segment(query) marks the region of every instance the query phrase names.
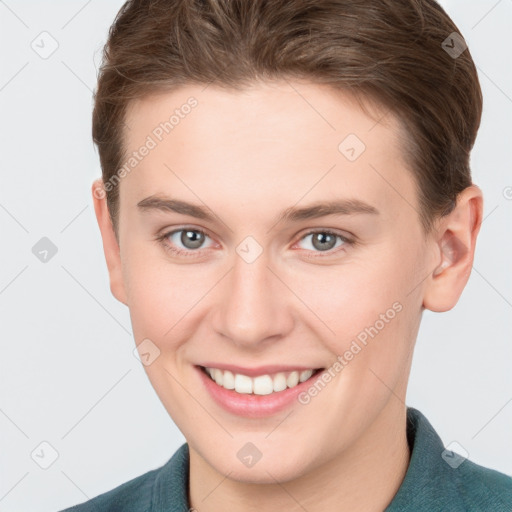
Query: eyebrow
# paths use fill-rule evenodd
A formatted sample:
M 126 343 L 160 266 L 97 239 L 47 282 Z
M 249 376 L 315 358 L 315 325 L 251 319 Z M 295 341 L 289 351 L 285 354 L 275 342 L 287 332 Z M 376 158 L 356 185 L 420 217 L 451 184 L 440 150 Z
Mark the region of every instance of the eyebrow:
M 379 215 L 380 213 L 375 207 L 359 199 L 352 198 L 322 202 L 317 202 L 305 207 L 289 207 L 279 214 L 275 223 L 282 222 L 296 222 L 310 219 L 314 219 L 330 215 L 343 215 L 364 214 Z M 173 212 L 194 217 L 203 220 L 214 222 L 215 218 L 210 209 L 202 206 L 164 196 L 153 195 L 144 199 L 137 203 L 139 210 L 143 212 L 158 211 L 169 212 Z

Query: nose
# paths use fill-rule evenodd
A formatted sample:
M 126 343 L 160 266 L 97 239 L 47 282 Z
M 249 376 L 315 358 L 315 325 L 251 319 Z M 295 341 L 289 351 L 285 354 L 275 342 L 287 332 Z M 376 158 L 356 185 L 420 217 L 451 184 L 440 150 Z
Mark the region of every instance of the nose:
M 216 332 L 230 339 L 233 344 L 250 348 L 258 348 L 267 342 L 271 343 L 287 335 L 293 329 L 293 320 L 290 293 L 282 282 L 269 267 L 268 259 L 263 254 L 253 262 L 249 263 L 235 253 L 233 267 L 227 276 L 222 281 L 222 291 L 218 296 L 217 308 L 215 316 L 214 325 Z

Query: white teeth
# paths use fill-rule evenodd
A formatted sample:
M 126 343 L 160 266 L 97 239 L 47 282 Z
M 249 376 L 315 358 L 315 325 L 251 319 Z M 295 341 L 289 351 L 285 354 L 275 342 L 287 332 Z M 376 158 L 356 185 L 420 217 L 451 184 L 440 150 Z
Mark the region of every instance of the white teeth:
M 305 370 L 301 372 L 299 380 L 301 383 L 305 381 L 311 377 L 313 373 L 313 370 Z
M 288 376 L 287 381 L 287 386 L 290 388 L 296 386 L 299 382 L 299 375 L 298 371 L 294 371 Z
M 240 393 L 251 394 L 253 385 L 251 378 L 247 376 L 239 374 L 236 374 L 234 379 L 236 392 Z
M 225 371 L 223 377 L 223 387 L 230 390 L 235 388 L 235 378 L 232 372 L 228 371 Z
M 262 375 L 254 378 L 241 374 L 234 374 L 230 371 L 225 371 L 215 368 L 206 368 L 206 371 L 215 382 L 226 389 L 235 391 L 242 394 L 248 394 L 267 395 L 276 392 L 282 391 L 288 388 L 292 388 L 309 379 L 313 374 L 315 370 L 311 369 L 300 371 L 293 371 L 288 374 L 281 372 L 274 375 Z
M 263 375 L 257 377 L 253 379 L 253 388 L 254 394 L 262 395 L 266 395 L 271 393 L 274 391 L 273 386 L 273 382 L 272 378 L 268 375 Z
M 223 384 L 223 373 L 221 370 L 217 369 L 213 369 L 213 378 L 216 382 L 218 385 L 222 386 Z
M 274 376 L 273 383 L 273 390 L 277 392 L 283 390 L 287 388 L 287 381 L 286 377 L 284 373 L 279 373 Z

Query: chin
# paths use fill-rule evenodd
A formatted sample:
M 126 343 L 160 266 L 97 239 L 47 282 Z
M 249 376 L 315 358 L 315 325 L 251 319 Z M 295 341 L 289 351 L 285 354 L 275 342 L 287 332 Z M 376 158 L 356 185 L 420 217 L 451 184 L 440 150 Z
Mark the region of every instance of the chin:
M 208 449 L 206 462 L 222 475 L 228 475 L 228 479 L 247 484 L 274 484 L 278 482 L 283 483 L 299 478 L 305 474 L 312 463 L 304 460 L 304 454 L 310 450 L 297 450 L 297 446 L 294 442 L 290 447 L 281 445 L 279 450 L 261 449 L 261 458 L 252 464 L 249 460 L 246 465 L 243 461 L 245 453 L 250 453 L 250 449 L 243 452 L 239 455 L 240 449 L 235 441 L 236 448 L 227 447 L 213 453 Z M 244 440 L 242 446 L 247 445 Z

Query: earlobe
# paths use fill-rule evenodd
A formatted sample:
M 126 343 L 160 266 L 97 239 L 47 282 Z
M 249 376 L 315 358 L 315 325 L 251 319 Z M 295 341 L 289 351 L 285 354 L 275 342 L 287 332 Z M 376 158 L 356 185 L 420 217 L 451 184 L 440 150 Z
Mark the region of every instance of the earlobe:
M 94 181 L 92 185 L 92 194 L 95 212 L 102 239 L 104 253 L 109 274 L 110 286 L 111 291 L 115 298 L 124 304 L 128 306 L 126 295 L 122 271 L 122 267 L 119 244 L 116 238 L 107 205 L 106 196 L 102 180 L 101 178 Z
M 473 262 L 477 236 L 481 227 L 483 211 L 483 196 L 479 187 L 472 185 L 460 193 L 457 199 L 457 204 L 454 210 L 444 218 L 437 234 L 436 250 L 437 260 L 426 283 L 423 305 L 426 309 L 436 312 L 448 311 L 455 306 L 470 276 Z

